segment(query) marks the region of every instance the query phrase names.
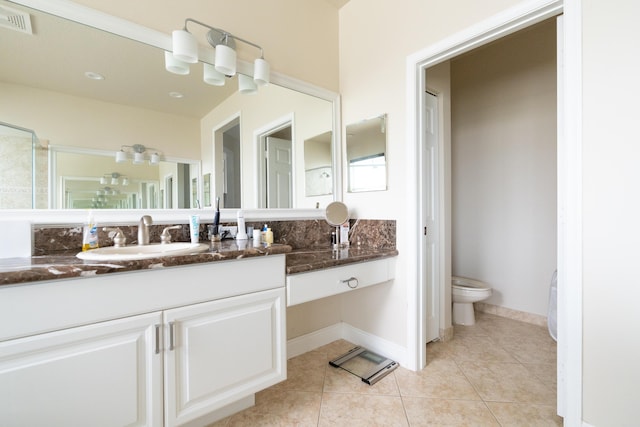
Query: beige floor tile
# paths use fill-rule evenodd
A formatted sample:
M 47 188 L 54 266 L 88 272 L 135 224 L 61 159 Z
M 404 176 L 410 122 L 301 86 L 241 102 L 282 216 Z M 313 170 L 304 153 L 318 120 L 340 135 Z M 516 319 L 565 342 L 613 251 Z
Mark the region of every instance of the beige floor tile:
M 367 395 L 346 393 L 324 393 L 323 395 L 319 426 L 409 426 L 400 397 L 390 396 Z
M 554 426 L 563 426 L 563 419 L 556 414 L 556 410 L 554 405 L 538 405 L 522 403 L 487 402 L 489 408 L 502 426 L 529 426 L 533 427 Z
M 395 376 L 402 396 L 426 397 L 448 399 L 480 400 L 480 397 L 471 384 L 453 360 L 445 359 L 436 359 L 426 366 L 423 370 L 416 372 L 405 369 L 401 367 L 394 371 Z
M 287 380 L 271 387 L 275 389 L 304 391 L 315 392 L 322 392 L 325 379 L 325 372 L 328 366 L 328 362 L 325 352 L 311 351 L 299 356 L 289 359 L 287 366 Z
M 266 420 L 279 420 L 276 422 L 287 422 L 281 425 L 291 425 L 289 423 L 295 423 L 293 425 L 316 425 L 319 416 L 322 397 L 322 393 L 303 392 L 299 391 L 279 390 L 270 388 L 256 394 L 256 405 L 229 418 L 229 425 L 245 425 L 246 420 L 259 420 L 261 416 Z M 260 423 L 252 425 L 264 425 Z
M 525 368 L 535 375 L 542 383 L 548 385 L 555 391 L 557 390 L 557 368 L 555 363 L 551 364 L 523 364 Z
M 461 362 L 460 368 L 484 401 L 488 401 L 533 403 L 550 405 L 555 404 L 555 394 L 551 386 L 544 384 L 532 373 L 521 364 L 517 363 L 477 362 Z
M 318 348 L 314 351 L 322 352 L 326 354 L 328 360 L 336 358 L 346 353 L 350 350 L 356 346 L 356 345 L 345 340 L 338 340 Z
M 457 361 L 476 361 L 499 362 L 516 362 L 513 356 L 503 348 L 495 343 L 489 336 L 470 335 L 454 337 L 449 344 L 450 356 Z
M 417 373 L 401 367 L 373 386 L 366 385 L 357 377 L 343 370 L 330 367 L 328 362 L 356 346 L 344 340 L 339 340 L 289 360 L 287 366 L 289 379 L 256 395 L 255 406 L 218 422 L 209 427 L 244 426 L 353 426 L 357 427 L 442 425 L 463 426 L 554 426 L 562 424 L 562 419 L 555 414 L 556 394 L 556 343 L 549 336 L 546 328 L 485 313 L 476 313 L 476 326 L 454 326 L 454 337 L 451 341 L 428 343 L 427 348 L 427 366 Z
M 480 401 L 452 400 L 404 397 L 403 401 L 409 422 L 412 427 L 419 426 L 500 426 L 495 418 L 489 410 L 484 402 Z
M 393 372 L 389 374 L 373 385 L 369 385 L 365 383 L 358 377 L 340 368 L 329 367 L 326 372 L 323 392 L 355 393 L 358 394 L 367 394 L 388 395 L 399 396 L 399 392 L 395 377 Z

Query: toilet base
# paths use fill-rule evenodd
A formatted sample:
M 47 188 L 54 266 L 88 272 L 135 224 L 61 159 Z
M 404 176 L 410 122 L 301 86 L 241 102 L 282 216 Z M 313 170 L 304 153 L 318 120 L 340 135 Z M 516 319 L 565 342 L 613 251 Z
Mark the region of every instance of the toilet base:
M 466 326 L 470 326 L 475 324 L 475 317 L 473 303 L 458 303 L 454 302 L 453 304 L 452 319 L 454 324 L 462 325 Z

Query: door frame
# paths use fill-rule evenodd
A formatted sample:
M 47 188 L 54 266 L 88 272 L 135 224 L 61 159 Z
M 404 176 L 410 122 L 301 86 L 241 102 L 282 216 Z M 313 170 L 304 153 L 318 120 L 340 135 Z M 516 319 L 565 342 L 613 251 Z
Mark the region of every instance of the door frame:
M 266 157 L 265 153 L 266 145 L 266 138 L 279 131 L 287 127 L 291 127 L 292 158 L 292 172 L 293 176 L 292 189 L 292 200 L 293 208 L 296 208 L 297 203 L 296 198 L 297 190 L 295 180 L 296 163 L 295 160 L 297 155 L 296 151 L 295 136 L 294 115 L 291 113 L 283 116 L 254 131 L 254 170 L 256 170 L 254 187 L 256 190 L 255 200 L 257 208 L 266 208 L 266 179 L 264 179 L 266 175 Z
M 407 57 L 407 163 L 409 170 L 407 181 L 409 193 L 418 196 L 408 201 L 409 217 L 414 219 L 413 223 L 422 226 L 422 183 L 429 172 L 421 162 L 424 137 L 424 105 L 421 96 L 427 88 L 425 74 L 427 68 L 549 18 L 563 14 L 562 23 L 558 28 L 559 53 L 562 69 L 558 70 L 558 411 L 569 426 L 582 424 L 582 237 L 581 227 L 582 209 L 581 132 L 582 126 L 581 67 L 581 0 L 532 0 L 524 2 Z M 408 244 L 415 249 L 416 256 L 408 258 L 409 282 L 417 285 L 408 287 L 408 312 L 407 337 L 410 368 L 421 369 L 426 365 L 426 344 L 423 339 L 426 319 L 425 306 L 428 286 L 423 285 L 426 278 L 420 268 L 424 236 L 413 233 Z M 430 283 L 431 289 L 438 288 L 441 292 L 446 289 L 442 273 L 438 283 Z M 443 170 L 435 178 L 439 189 L 443 190 Z M 444 193 L 440 190 L 439 203 L 444 203 Z M 440 307 L 441 313 L 447 307 Z

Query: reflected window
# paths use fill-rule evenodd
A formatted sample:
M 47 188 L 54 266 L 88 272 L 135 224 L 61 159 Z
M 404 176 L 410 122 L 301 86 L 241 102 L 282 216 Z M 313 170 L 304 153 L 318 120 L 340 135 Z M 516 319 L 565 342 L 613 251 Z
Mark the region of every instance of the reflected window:
M 386 163 L 384 153 L 380 153 L 373 155 L 350 160 L 349 167 L 349 189 L 351 192 L 364 191 L 386 190 Z

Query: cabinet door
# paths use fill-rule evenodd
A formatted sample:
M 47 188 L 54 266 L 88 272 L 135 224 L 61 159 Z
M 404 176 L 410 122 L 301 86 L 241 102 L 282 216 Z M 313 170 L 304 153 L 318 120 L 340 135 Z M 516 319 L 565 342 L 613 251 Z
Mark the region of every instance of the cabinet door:
M 0 343 L 0 426 L 162 426 L 162 356 L 157 332 L 162 319 L 160 313 L 155 313 L 79 327 L 7 341 Z
M 165 355 L 165 394 L 166 426 L 174 426 L 192 420 L 257 392 L 286 378 L 285 313 L 284 288 L 270 290 L 165 311 L 165 321 L 167 325 L 167 349 Z

